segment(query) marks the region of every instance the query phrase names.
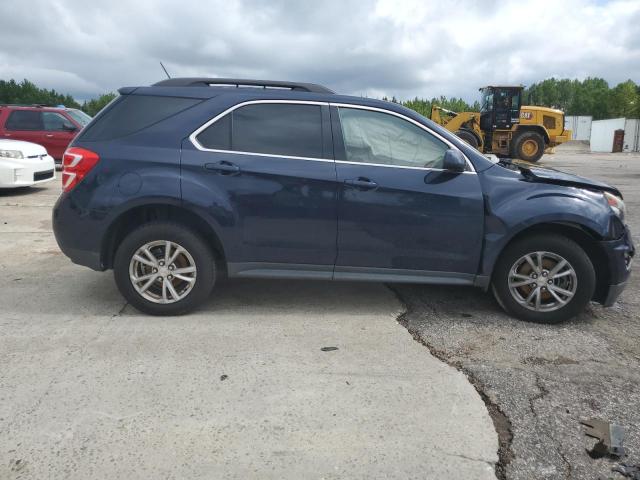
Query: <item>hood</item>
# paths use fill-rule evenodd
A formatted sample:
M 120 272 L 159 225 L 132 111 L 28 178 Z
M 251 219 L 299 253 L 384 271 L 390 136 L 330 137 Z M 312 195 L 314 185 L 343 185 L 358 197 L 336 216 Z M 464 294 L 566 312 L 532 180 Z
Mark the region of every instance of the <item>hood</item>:
M 548 167 L 539 167 L 518 163 L 514 163 L 509 159 L 503 159 L 498 160 L 497 164 L 509 170 L 515 171 L 519 171 L 526 181 L 538 183 L 543 183 L 561 185 L 599 191 L 606 191 L 622 198 L 621 192 L 616 188 L 605 183 L 571 174 Z
M 22 152 L 24 158 L 35 157 L 48 154 L 46 150 L 43 146 L 35 143 L 17 140 L 5 139 L 0 139 L 0 149 L 5 150 L 17 150 Z
M 531 182 L 555 184 L 608 192 L 612 193 L 617 196 L 622 197 L 620 191 L 616 188 L 604 183 L 549 168 L 536 167 L 532 167 L 518 164 L 517 166 L 526 180 Z

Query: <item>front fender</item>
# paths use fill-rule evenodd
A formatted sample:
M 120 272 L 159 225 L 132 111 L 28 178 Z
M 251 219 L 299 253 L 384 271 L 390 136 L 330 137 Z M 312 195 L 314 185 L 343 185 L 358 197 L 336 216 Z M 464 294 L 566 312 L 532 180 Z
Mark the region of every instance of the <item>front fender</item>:
M 585 231 L 598 240 L 609 238 L 612 214 L 601 193 L 580 188 L 538 183 L 533 183 L 507 177 L 503 179 L 491 179 L 491 195 L 485 195 L 485 229 L 483 254 L 479 270 L 481 275 L 491 275 L 495 263 L 506 246 L 516 237 L 532 227 L 559 225 L 570 226 Z

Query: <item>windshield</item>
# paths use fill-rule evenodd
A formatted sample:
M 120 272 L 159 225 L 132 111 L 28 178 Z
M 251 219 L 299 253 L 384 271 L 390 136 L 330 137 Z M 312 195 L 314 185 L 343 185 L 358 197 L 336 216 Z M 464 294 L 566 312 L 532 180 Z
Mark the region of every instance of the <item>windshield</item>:
M 91 117 L 82 111 L 77 109 L 67 109 L 67 111 L 72 118 L 77 121 L 80 125 L 84 127 L 85 126 L 91 121 L 92 117 Z
M 482 92 L 481 108 L 481 112 L 485 112 L 492 111 L 493 109 L 493 92 L 489 89 L 483 89 Z

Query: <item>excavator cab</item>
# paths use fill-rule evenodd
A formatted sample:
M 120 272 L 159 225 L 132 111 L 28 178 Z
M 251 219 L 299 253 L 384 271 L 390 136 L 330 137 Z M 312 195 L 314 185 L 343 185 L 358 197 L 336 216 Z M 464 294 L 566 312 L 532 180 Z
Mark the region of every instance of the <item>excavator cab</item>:
M 523 86 L 488 86 L 480 89 L 482 94 L 481 107 L 480 127 L 485 133 L 492 132 L 496 130 L 510 130 L 514 124 L 518 124 L 520 120 L 520 114 Z

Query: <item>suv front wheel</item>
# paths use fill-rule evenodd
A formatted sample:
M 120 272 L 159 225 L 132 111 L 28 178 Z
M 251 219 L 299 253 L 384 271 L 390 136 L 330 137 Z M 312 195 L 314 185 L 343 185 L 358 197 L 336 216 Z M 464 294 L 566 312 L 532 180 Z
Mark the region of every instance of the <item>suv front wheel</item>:
M 214 285 L 216 275 L 214 258 L 212 252 L 200 236 L 181 225 L 168 222 L 152 222 L 139 227 L 126 236 L 118 248 L 114 263 L 114 275 L 118 288 L 129 303 L 142 312 L 155 315 L 177 315 L 191 311 L 207 299 Z
M 492 287 L 496 299 L 507 312 L 523 320 L 541 323 L 558 323 L 569 319 L 582 312 L 592 297 L 595 289 L 596 279 L 594 267 L 586 253 L 577 243 L 561 235 L 537 235 L 519 240 L 508 246 L 500 257 L 493 274 Z

